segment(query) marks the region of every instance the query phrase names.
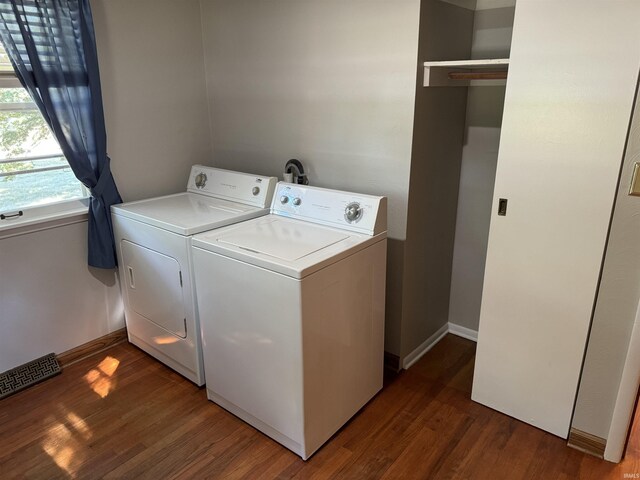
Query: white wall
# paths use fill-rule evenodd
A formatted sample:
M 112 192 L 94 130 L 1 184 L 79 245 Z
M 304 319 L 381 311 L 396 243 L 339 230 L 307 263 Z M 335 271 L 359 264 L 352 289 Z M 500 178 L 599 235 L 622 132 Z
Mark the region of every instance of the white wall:
M 1 307 L 0 320 L 0 373 L 51 352 L 60 353 L 123 327 L 123 311 L 115 271 L 87 268 L 87 224 L 86 220 L 74 224 L 7 238 L 0 236 L 0 303 Z
M 100 64 L 109 153 L 115 178 L 124 199 L 129 200 L 176 192 L 185 189 L 190 164 L 211 162 L 203 60 L 199 1 L 195 0 L 172 1 L 168 0 L 92 0 Z M 51 352 L 60 353 L 124 326 L 119 291 L 114 272 L 88 268 L 86 264 L 86 221 L 76 224 L 0 240 L 0 328 L 0 372 Z
M 449 311 L 449 322 L 476 331 L 478 327 L 491 211 L 503 111 L 505 86 L 471 86 L 468 93 L 464 144 L 463 148 L 452 272 Z M 498 8 L 486 8 L 475 11 L 471 59 L 509 58 L 515 6 Z
M 640 161 L 640 103 L 636 103 L 633 124 L 631 128 L 616 201 L 597 300 L 576 404 L 572 427 L 604 439 L 607 439 L 629 343 L 640 298 L 640 197 L 628 195 L 634 164 Z

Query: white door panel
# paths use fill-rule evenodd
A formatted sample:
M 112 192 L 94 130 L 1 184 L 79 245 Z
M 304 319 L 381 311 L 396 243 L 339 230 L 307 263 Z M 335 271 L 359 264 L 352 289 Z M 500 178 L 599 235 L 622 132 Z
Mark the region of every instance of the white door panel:
M 121 246 L 125 278 L 129 307 L 137 313 L 177 336 L 186 338 L 185 314 L 180 265 L 176 259 L 128 241 L 122 239 Z
M 640 2 L 629 0 L 610 1 L 600 0 L 518 0 L 515 21 L 487 257 L 472 399 L 562 437 L 567 436 L 575 398 L 632 106 L 640 63 Z M 497 216 L 499 198 L 508 198 L 507 216 Z

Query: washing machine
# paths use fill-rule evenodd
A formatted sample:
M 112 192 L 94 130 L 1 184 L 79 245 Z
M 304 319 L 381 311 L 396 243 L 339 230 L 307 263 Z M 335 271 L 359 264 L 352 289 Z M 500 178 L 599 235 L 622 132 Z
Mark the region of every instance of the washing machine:
M 119 265 L 119 273 L 124 305 L 126 326 L 129 341 L 198 385 L 204 385 L 204 377 L 200 331 L 194 285 L 191 252 L 192 235 L 268 214 L 277 179 L 195 165 L 191 169 L 186 192 L 113 206 L 111 210 Z
M 306 460 L 382 388 L 386 259 L 386 198 L 283 183 L 278 183 L 269 215 L 232 226 L 194 236 L 192 246 L 204 348 L 203 354 L 208 398 L 274 439 Z

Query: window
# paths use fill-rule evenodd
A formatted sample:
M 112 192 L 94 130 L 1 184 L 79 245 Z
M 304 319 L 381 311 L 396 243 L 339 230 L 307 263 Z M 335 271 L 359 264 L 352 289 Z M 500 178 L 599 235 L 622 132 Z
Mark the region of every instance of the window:
M 0 213 L 11 214 L 25 208 L 41 206 L 89 196 L 87 189 L 76 179 L 49 128 L 30 96 L 17 79 L 7 54 L 0 44 Z

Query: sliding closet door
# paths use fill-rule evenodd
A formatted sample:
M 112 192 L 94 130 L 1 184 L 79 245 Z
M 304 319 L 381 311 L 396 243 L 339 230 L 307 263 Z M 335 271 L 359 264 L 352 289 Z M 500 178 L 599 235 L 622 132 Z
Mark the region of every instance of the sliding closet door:
M 562 437 L 567 438 L 623 153 L 640 65 L 640 0 L 517 0 L 516 11 L 489 240 L 472 399 Z

